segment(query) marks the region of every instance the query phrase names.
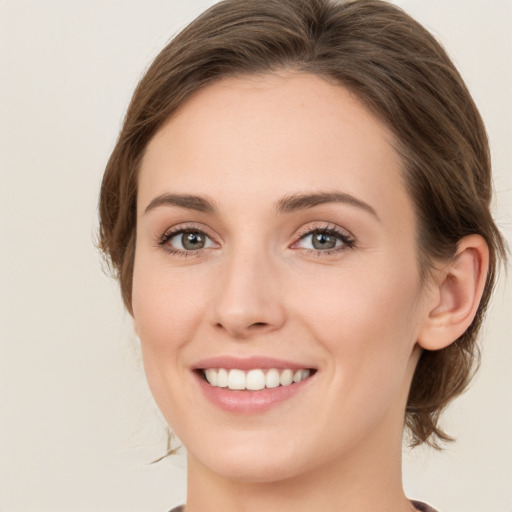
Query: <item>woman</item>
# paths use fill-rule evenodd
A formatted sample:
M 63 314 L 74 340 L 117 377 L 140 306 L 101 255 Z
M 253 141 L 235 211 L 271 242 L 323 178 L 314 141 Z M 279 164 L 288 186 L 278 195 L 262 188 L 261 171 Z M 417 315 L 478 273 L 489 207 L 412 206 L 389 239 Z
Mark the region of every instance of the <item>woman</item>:
M 481 118 L 453 64 L 429 33 L 396 7 L 380 1 L 333 2 L 328 0 L 230 0 L 218 3 L 192 23 L 159 54 L 137 87 L 104 177 L 100 199 L 101 245 L 118 275 L 126 308 L 133 316 L 150 388 L 167 422 L 187 448 L 188 482 L 186 511 L 283 510 L 404 511 L 433 509 L 405 497 L 401 479 L 401 443 L 405 424 L 413 445 L 450 440 L 438 423 L 440 412 L 467 387 L 478 359 L 475 342 L 505 245 L 490 215 L 491 187 L 489 150 Z

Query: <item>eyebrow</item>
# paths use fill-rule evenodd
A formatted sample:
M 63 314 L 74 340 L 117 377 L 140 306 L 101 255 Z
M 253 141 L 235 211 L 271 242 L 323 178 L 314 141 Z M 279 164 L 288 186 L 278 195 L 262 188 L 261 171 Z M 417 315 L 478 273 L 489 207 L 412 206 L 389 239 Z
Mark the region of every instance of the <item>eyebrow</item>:
M 320 193 L 296 194 L 286 196 L 277 202 L 276 209 L 276 214 L 290 213 L 299 210 L 311 208 L 319 205 L 331 203 L 341 203 L 356 207 L 365 211 L 373 215 L 378 220 L 380 220 L 375 209 L 367 203 L 347 193 L 335 192 L 318 192 Z
M 162 206 L 177 206 L 183 208 L 216 215 L 217 213 L 217 209 L 212 201 L 204 197 L 193 195 L 167 194 L 163 194 L 153 198 L 144 211 L 144 215 L 156 208 Z
M 378 220 L 380 220 L 374 208 L 367 203 L 347 193 L 335 192 L 320 192 L 316 193 L 299 193 L 286 196 L 282 198 L 276 203 L 275 210 L 277 215 L 290 213 L 301 210 L 312 208 L 323 204 L 334 203 L 341 203 L 356 207 L 365 211 L 371 214 Z M 193 195 L 169 194 L 163 194 L 153 198 L 144 211 L 144 215 L 156 208 L 162 206 L 175 206 L 186 209 L 217 215 L 218 211 L 213 201 L 202 196 Z

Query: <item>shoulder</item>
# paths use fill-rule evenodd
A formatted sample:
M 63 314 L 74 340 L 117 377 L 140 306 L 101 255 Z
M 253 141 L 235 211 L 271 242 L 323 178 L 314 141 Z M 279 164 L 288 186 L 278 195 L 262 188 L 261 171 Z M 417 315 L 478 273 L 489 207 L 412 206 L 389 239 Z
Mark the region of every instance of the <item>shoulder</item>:
M 428 505 L 422 502 L 412 500 L 411 502 L 416 509 L 421 512 L 437 512 L 435 509 Z
M 421 512 L 437 512 L 437 511 L 428 505 L 424 503 L 416 501 L 412 501 L 412 503 L 417 510 Z M 174 508 L 168 512 L 184 512 L 184 506 L 179 506 Z

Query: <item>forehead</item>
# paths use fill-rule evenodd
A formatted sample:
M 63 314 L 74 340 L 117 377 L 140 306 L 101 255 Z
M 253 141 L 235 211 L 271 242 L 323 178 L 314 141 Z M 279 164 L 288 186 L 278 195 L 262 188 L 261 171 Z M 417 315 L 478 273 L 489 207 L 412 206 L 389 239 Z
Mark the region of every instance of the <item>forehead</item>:
M 252 204 L 251 198 L 277 199 L 286 193 L 301 193 L 312 190 L 334 189 L 360 197 L 370 204 L 382 202 L 383 196 L 409 209 L 407 194 L 402 184 L 401 160 L 394 149 L 394 137 L 390 130 L 380 121 L 346 88 L 331 84 L 316 75 L 290 73 L 285 75 L 268 75 L 224 79 L 199 91 L 183 105 L 152 139 L 142 162 L 139 184 L 139 209 L 148 204 L 154 196 L 170 192 L 203 194 L 233 201 L 237 197 L 244 201 L 246 207 Z

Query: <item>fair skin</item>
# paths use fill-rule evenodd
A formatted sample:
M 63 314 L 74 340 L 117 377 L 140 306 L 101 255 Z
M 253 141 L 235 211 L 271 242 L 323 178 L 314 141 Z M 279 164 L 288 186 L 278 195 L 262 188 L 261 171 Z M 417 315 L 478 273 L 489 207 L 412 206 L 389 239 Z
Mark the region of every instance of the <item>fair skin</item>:
M 403 185 L 401 162 L 393 147 L 393 134 L 348 91 L 309 74 L 289 74 L 225 79 L 202 90 L 189 99 L 152 139 L 142 162 L 139 176 L 137 235 L 133 288 L 134 326 L 141 341 L 144 364 L 150 388 L 164 416 L 187 449 L 188 468 L 187 512 L 308 510 L 404 512 L 413 509 L 403 492 L 401 478 L 401 440 L 408 389 L 422 348 L 443 348 L 463 332 L 476 310 L 486 270 L 486 246 L 479 237 L 466 237 L 453 261 L 441 263 L 428 284 L 421 284 L 415 239 L 416 222 L 412 202 Z M 267 390 L 231 390 L 206 383 L 203 370 L 256 369 L 265 376 L 269 368 L 310 370 L 302 382 Z M 293 197 L 315 195 L 307 204 Z

